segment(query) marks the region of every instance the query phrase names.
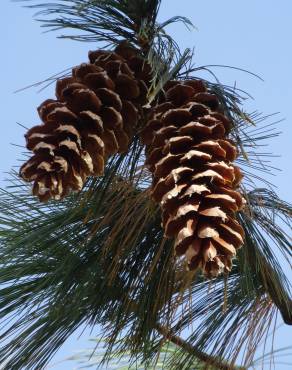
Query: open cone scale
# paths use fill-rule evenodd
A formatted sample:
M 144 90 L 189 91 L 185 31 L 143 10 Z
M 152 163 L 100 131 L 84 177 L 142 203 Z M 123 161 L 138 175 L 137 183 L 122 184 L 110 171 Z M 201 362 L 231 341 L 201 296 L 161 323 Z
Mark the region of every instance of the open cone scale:
M 56 86 L 56 100 L 49 99 L 42 103 L 38 110 L 41 119 L 43 123 L 30 129 L 26 135 L 27 148 L 33 152 L 32 157 L 20 168 L 20 174 L 25 181 L 33 182 L 33 194 L 39 197 L 42 202 L 51 199 L 60 199 L 67 195 L 71 190 L 77 191 L 81 190 L 88 176 L 102 175 L 107 157 L 116 153 L 126 152 L 135 131 L 135 127 L 142 111 L 141 107 L 145 102 L 147 91 L 147 84 L 150 78 L 150 69 L 137 54 L 136 50 L 121 42 L 114 52 L 101 50 L 89 52 L 89 62 L 73 68 L 71 76 L 58 80 Z
M 242 177 L 240 169 L 232 164 L 237 155 L 236 147 L 227 137 L 231 127 L 231 123 L 222 110 L 216 96 L 208 92 L 204 82 L 197 80 L 191 80 L 183 82 L 170 82 L 166 88 L 165 100 L 155 107 L 147 124 L 141 134 L 141 138 L 146 147 L 146 165 L 153 175 L 152 196 L 154 200 L 160 204 L 162 212 L 162 224 L 166 238 L 174 238 L 176 254 L 180 256 L 184 255 L 191 270 L 201 268 L 204 274 L 209 277 L 217 276 L 221 272 L 230 272 L 232 265 L 232 258 L 236 255 L 236 251 L 243 243 L 244 231 L 236 220 L 236 212 L 244 207 L 245 200 L 237 189 Z

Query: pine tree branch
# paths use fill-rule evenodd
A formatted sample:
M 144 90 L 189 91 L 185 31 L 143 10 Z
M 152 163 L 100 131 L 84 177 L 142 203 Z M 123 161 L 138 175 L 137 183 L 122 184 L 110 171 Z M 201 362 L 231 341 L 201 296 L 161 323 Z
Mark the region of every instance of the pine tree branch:
M 113 180 L 110 170 L 106 177 L 110 183 L 109 187 L 99 178 L 95 186 L 91 185 L 92 196 L 86 196 L 88 190 L 84 189 L 84 201 L 69 197 L 66 204 L 53 203 L 46 206 L 41 206 L 29 196 L 21 184 L 11 193 L 6 192 L 1 195 L 0 209 L 3 214 L 3 221 L 10 230 L 3 227 L 3 238 L 1 276 L 3 283 L 12 282 L 10 292 L 2 291 L 3 309 L 7 309 L 10 299 L 17 299 L 14 308 L 21 311 L 24 304 L 35 306 L 34 301 L 55 302 L 59 310 L 47 306 L 42 310 L 37 309 L 38 323 L 33 324 L 33 317 L 22 320 L 21 333 L 15 347 L 3 348 L 2 355 L 14 352 L 14 364 L 23 362 L 23 355 L 28 353 L 27 361 L 29 365 L 37 363 L 45 363 L 47 350 L 51 353 L 60 346 L 58 332 L 62 334 L 61 341 L 65 340 L 80 323 L 89 320 L 92 324 L 111 325 L 104 336 L 114 343 L 116 337 L 125 327 L 129 328 L 128 335 L 131 341 L 127 350 L 151 357 L 155 352 L 151 337 L 163 305 L 175 303 L 175 296 L 170 303 L 169 298 L 179 291 L 177 285 L 172 286 L 173 272 L 173 261 L 168 255 L 172 245 L 160 247 L 163 236 L 160 229 L 160 220 L 150 208 L 148 197 L 130 183 Z M 243 330 L 256 311 L 255 305 L 250 306 L 257 296 L 266 295 L 262 278 L 257 278 L 254 266 L 250 275 L 255 282 L 248 297 L 245 289 L 241 289 L 239 272 L 235 270 L 228 283 L 228 308 L 227 313 L 222 312 L 223 292 L 219 281 L 217 290 L 212 293 L 208 292 L 208 284 L 203 281 L 194 281 L 192 287 L 194 305 L 185 321 L 185 327 L 193 320 L 204 318 L 203 328 L 197 328 L 202 340 L 198 344 L 196 331 L 189 343 L 191 347 L 207 350 L 213 341 L 218 340 L 215 351 L 218 358 L 231 358 L 233 350 L 231 342 L 235 342 L 236 330 Z M 32 293 L 28 296 L 22 285 L 13 284 L 18 276 L 21 283 L 23 277 L 29 279 L 27 289 Z M 133 296 L 125 297 L 126 292 L 135 292 L 136 307 L 130 312 L 129 304 L 133 302 Z M 190 357 L 187 361 L 196 361 L 196 351 L 190 351 L 185 355 Z M 224 327 L 233 319 L 229 333 L 220 335 Z M 29 280 L 41 273 L 41 281 L 35 280 L 33 290 Z M 257 246 L 250 244 L 250 255 L 253 260 Z M 160 322 L 166 322 L 169 318 L 167 310 L 161 317 Z M 81 316 L 74 316 L 76 304 L 82 312 Z M 282 288 L 275 285 L 275 292 L 283 296 Z M 203 312 L 208 305 L 210 312 L 210 317 Z M 246 280 L 246 274 L 241 272 L 242 280 Z M 40 343 L 40 338 L 46 338 L 47 342 Z M 246 331 L 246 339 L 252 334 Z M 139 220 L 145 221 L 145 227 L 141 224 Z M 98 220 L 103 220 L 98 229 Z M 30 326 L 36 334 L 30 333 Z M 127 159 L 125 167 L 130 167 Z M 23 297 L 27 297 L 27 301 L 22 302 Z M 190 300 L 187 292 L 185 299 Z M 132 221 L 137 220 L 138 227 Z M 229 340 L 233 334 L 235 340 Z M 260 322 L 264 321 L 259 314 Z M 46 207 L 51 207 L 50 213 Z
M 234 366 L 225 362 L 219 360 L 219 358 L 211 356 L 195 347 L 187 341 L 176 335 L 169 329 L 159 324 L 156 324 L 155 329 L 162 335 L 171 342 L 185 351 L 197 357 L 201 361 L 208 365 L 212 365 L 218 370 L 244 370 L 247 368 L 243 367 Z

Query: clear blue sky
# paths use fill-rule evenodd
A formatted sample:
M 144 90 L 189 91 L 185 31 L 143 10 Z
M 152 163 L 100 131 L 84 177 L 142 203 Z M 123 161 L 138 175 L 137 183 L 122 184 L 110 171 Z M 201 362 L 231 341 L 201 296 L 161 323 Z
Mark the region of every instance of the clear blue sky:
M 275 158 L 274 165 L 283 170 L 270 180 L 276 185 L 279 196 L 291 202 L 291 188 L 292 176 L 291 171 L 292 109 L 292 76 L 291 72 L 292 60 L 291 42 L 292 36 L 292 0 L 244 0 L 238 1 L 222 0 L 218 1 L 172 0 L 163 0 L 159 19 L 164 20 L 174 15 L 181 15 L 189 17 L 199 30 L 190 33 L 182 26 L 173 26 L 169 30 L 181 46 L 195 47 L 195 61 L 197 65 L 216 64 L 230 65 L 246 69 L 261 75 L 263 82 L 238 71 L 217 68 L 213 70 L 223 83 L 232 85 L 236 82 L 237 86 L 249 92 L 256 100 L 247 103 L 247 109 L 261 111 L 267 113 L 281 112 L 280 116 L 286 120 L 279 126 L 284 135 L 271 141 L 269 151 L 279 154 L 281 158 Z M 18 164 L 18 160 L 21 156 L 21 150 L 10 143 L 23 145 L 24 130 L 15 123 L 19 122 L 28 127 L 40 123 L 35 108 L 45 99 L 53 96 L 53 86 L 38 94 L 33 88 L 14 95 L 13 91 L 46 78 L 69 67 L 87 60 L 87 49 L 95 49 L 98 45 L 55 39 L 56 33 L 42 33 L 39 23 L 32 20 L 32 11 L 21 8 L 20 4 L 6 0 L 2 0 L 1 7 L 0 39 L 2 51 L 0 60 L 1 80 L 0 98 L 1 106 L 0 164 L 0 186 L 4 185 L 5 171 Z M 78 341 L 71 339 L 57 355 L 57 359 L 62 359 L 76 350 L 87 346 L 87 334 Z M 277 337 L 276 347 L 286 346 L 292 337 L 291 329 L 285 326 Z M 73 369 L 73 365 L 64 365 L 60 364 L 53 369 Z M 276 365 L 277 370 L 288 369 L 288 365 Z

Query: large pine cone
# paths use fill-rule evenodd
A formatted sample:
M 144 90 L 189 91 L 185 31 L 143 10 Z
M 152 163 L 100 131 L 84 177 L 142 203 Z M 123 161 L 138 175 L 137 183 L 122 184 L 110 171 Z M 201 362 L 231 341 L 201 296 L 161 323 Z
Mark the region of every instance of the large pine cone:
M 235 218 L 235 213 L 242 208 L 245 201 L 240 193 L 235 190 L 238 186 L 242 177 L 239 168 L 231 164 L 237 156 L 237 149 L 227 137 L 231 127 L 231 123 L 223 113 L 217 97 L 207 91 L 205 84 L 201 81 L 192 80 L 183 82 L 170 82 L 166 88 L 165 101 L 155 108 L 148 123 L 142 132 L 141 137 L 146 147 L 146 164 L 153 175 L 152 195 L 155 201 L 160 203 L 162 211 L 162 219 L 165 236 L 169 238 L 175 237 L 175 251 L 178 256 L 184 255 L 191 270 L 201 268 L 204 274 L 209 277 L 216 276 L 221 272 L 226 272 L 230 271 L 236 251 L 243 243 L 244 231 Z
M 37 109 L 43 124 L 34 127 L 26 133 L 26 147 L 33 152 L 33 156 L 20 168 L 20 174 L 25 181 L 33 182 L 33 194 L 38 196 L 41 201 L 46 201 L 51 198 L 59 199 L 68 194 L 71 189 L 77 191 L 81 189 L 87 177 L 91 175 L 101 175 L 104 170 L 104 162 L 109 155 L 126 151 L 134 132 L 141 111 L 141 107 L 145 102 L 147 91 L 147 85 L 150 80 L 150 67 L 137 55 L 137 51 L 122 42 L 113 52 L 100 50 L 89 52 L 90 63 L 82 64 L 72 70 L 72 76 L 57 80 L 56 89 L 57 100 L 47 100 Z

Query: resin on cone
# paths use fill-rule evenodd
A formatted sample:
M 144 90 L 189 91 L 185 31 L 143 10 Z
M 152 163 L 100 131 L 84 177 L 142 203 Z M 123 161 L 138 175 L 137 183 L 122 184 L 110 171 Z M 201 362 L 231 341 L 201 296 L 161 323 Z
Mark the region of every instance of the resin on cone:
M 126 151 L 133 136 L 138 121 L 142 106 L 145 102 L 147 91 L 147 85 L 150 80 L 150 68 L 137 54 L 136 50 L 130 47 L 125 43 L 121 43 L 114 52 L 101 50 L 89 52 L 89 62 L 73 68 L 71 76 L 57 80 L 56 89 L 56 100 L 49 99 L 42 103 L 38 110 L 41 119 L 43 123 L 30 129 L 26 135 L 26 147 L 33 152 L 32 157 L 20 168 L 20 174 L 25 181 L 33 182 L 33 194 L 39 197 L 42 202 L 51 199 L 61 199 L 71 191 L 80 191 L 88 176 L 95 176 L 102 175 L 107 157 L 116 153 Z
M 208 92 L 204 83 L 198 80 L 191 80 L 183 82 L 170 82 L 165 90 L 165 100 L 154 109 L 148 122 L 141 134 L 141 138 L 146 147 L 146 165 L 153 175 L 152 195 L 154 200 L 160 204 L 162 211 L 162 224 L 166 237 L 175 239 L 175 251 L 178 256 L 185 256 L 189 269 L 194 270 L 201 268 L 204 274 L 209 277 L 217 276 L 221 272 L 230 272 L 232 265 L 232 260 L 236 254 L 236 250 L 243 244 L 244 233 L 242 228 L 236 220 L 236 213 L 243 207 L 245 200 L 237 189 L 242 177 L 240 169 L 231 163 L 237 158 L 237 151 L 235 145 L 227 138 L 231 128 L 231 122 L 224 114 L 216 96 Z

